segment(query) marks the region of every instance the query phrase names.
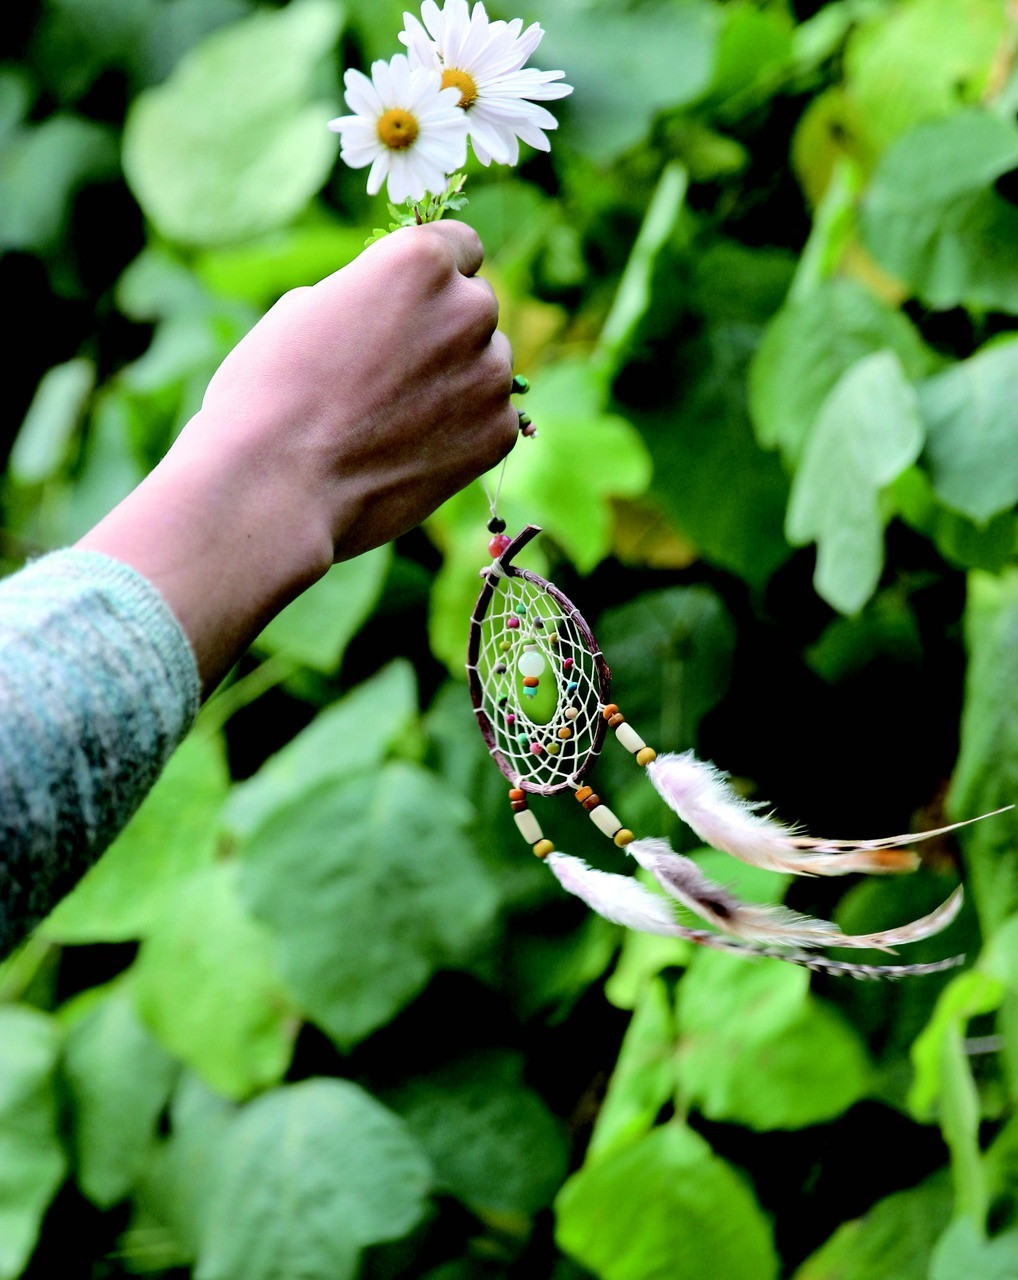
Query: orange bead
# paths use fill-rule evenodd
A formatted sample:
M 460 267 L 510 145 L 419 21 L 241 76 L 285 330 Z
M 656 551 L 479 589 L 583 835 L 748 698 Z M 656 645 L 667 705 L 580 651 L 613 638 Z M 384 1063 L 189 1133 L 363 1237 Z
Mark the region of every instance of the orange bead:
M 525 800 L 525 791 L 519 788 L 514 788 L 509 790 L 508 797 L 510 801 L 514 801 Z
M 581 804 L 589 797 L 593 794 L 592 789 L 588 786 L 582 786 L 575 792 L 575 799 Z
M 625 718 L 622 714 L 615 712 L 608 720 L 609 727 L 615 728 L 624 723 Z
M 572 737 L 572 730 L 567 726 L 562 726 L 557 732 L 558 739 L 567 740 Z
M 612 716 L 618 713 L 619 709 L 616 704 L 612 703 L 607 705 L 603 710 L 602 714 L 605 720 L 610 720 Z
M 536 688 L 539 684 L 539 678 L 534 676 L 524 676 L 522 680 L 523 686 L 527 688 Z

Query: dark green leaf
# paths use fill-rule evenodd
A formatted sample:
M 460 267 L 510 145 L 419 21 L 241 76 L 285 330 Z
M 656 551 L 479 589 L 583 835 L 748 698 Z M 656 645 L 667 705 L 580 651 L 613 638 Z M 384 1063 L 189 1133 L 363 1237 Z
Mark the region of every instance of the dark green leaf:
M 355 1043 L 389 1019 L 421 990 L 434 970 L 462 962 L 490 924 L 498 898 L 464 831 L 470 808 L 435 775 L 405 764 L 392 764 L 345 785 L 325 784 L 275 813 L 241 844 L 243 890 L 248 903 L 276 936 L 282 969 L 304 1009 L 344 1048 Z
M 60 1044 L 56 1024 L 37 1010 L 17 1006 L 0 1007 L 0 1221 L 0 1280 L 16 1280 L 33 1251 L 44 1214 L 65 1173 L 66 1161 L 58 1130 L 58 1110 L 53 1075 Z
M 353 1280 L 360 1252 L 365 1245 L 404 1236 L 421 1218 L 432 1179 L 428 1160 L 401 1121 L 354 1084 L 340 1080 L 314 1079 L 273 1091 L 245 1107 L 225 1132 L 210 1183 L 211 1202 L 195 1275 L 198 1280 Z

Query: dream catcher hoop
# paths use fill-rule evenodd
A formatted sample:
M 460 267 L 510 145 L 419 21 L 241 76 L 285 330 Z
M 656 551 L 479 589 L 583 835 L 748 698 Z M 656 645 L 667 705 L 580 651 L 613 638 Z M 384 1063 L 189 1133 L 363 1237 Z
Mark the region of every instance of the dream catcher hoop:
M 725 886 L 710 881 L 693 860 L 675 853 L 664 839 L 637 839 L 586 782 L 610 731 L 646 773 L 662 798 L 705 843 L 747 863 L 778 872 L 806 875 L 882 874 L 906 872 L 918 867 L 918 857 L 904 846 L 969 825 L 965 821 L 918 834 L 854 841 L 815 838 L 785 825 L 733 791 L 722 772 L 689 753 L 660 755 L 647 745 L 610 698 L 611 673 L 592 630 L 573 603 L 553 584 L 512 560 L 541 530 L 530 524 L 512 539 L 504 533 L 505 525 L 495 514 L 489 523 L 491 563 L 480 570 L 484 583 L 471 617 L 467 661 L 469 687 L 477 722 L 491 756 L 511 785 L 509 800 L 518 831 L 565 889 L 608 920 L 635 929 L 746 956 L 768 956 L 811 969 L 863 979 L 935 973 L 963 963 L 963 955 L 921 964 L 860 964 L 836 960 L 818 953 L 823 947 L 868 948 L 893 953 L 898 946 L 937 934 L 957 916 L 964 896 L 960 887 L 934 912 L 902 926 L 865 935 L 846 935 L 832 922 L 803 915 L 783 906 L 743 903 Z M 632 876 L 596 870 L 581 859 L 557 850 L 528 805 L 528 795 L 551 796 L 571 790 L 598 830 L 651 874 L 665 895 L 653 892 Z M 692 911 L 712 928 L 689 928 L 675 919 L 673 901 Z

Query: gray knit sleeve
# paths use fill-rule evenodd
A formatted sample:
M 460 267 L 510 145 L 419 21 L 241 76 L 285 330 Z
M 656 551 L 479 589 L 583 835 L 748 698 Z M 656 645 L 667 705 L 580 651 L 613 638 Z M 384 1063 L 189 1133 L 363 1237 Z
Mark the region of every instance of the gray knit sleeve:
M 66 894 L 130 818 L 197 714 L 201 689 L 194 657 L 182 629 L 157 589 L 135 570 L 98 552 L 67 550 L 45 556 L 0 583 L 0 955 L 5 954 Z

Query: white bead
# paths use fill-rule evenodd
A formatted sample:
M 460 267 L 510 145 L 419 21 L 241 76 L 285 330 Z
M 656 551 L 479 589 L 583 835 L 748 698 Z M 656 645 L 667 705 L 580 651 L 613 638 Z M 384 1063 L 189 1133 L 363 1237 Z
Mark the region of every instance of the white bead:
M 565 713 L 565 717 L 570 720 L 576 719 L 578 715 L 578 709 L 574 706 L 566 707 Z
M 612 811 L 602 804 L 589 811 L 590 820 L 608 837 L 614 837 L 615 833 L 621 829 L 622 823 Z
M 616 728 L 616 736 L 621 745 L 634 754 L 647 745 L 644 741 L 628 722 L 624 722 Z
M 513 815 L 518 829 L 523 837 L 529 844 L 533 844 L 542 839 L 543 834 L 535 816 L 528 808 L 517 812 Z
M 544 672 L 546 665 L 545 659 L 536 649 L 527 647 L 518 660 L 518 669 L 521 676 L 538 677 Z

